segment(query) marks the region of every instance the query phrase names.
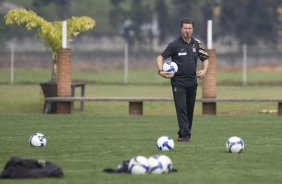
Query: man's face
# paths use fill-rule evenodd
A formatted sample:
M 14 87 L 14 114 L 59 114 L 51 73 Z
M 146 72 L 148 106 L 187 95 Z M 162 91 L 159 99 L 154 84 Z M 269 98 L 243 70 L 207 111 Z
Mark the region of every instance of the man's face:
M 192 35 L 193 31 L 193 25 L 191 24 L 183 24 L 181 30 L 182 37 L 185 39 L 190 39 Z

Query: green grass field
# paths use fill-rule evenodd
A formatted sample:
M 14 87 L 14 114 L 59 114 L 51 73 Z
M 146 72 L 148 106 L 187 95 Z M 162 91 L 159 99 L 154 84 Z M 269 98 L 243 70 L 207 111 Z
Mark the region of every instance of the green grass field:
M 281 158 L 282 149 L 280 141 L 282 137 L 281 118 L 273 115 L 219 116 L 196 116 L 193 131 L 193 136 L 190 143 L 176 143 L 174 150 L 169 152 L 160 152 L 156 150 L 155 143 L 159 135 L 170 135 L 176 139 L 176 122 L 174 116 L 101 116 L 76 114 L 68 116 L 56 115 L 24 114 L 15 114 L 11 115 L 0 115 L 1 145 L 0 153 L 1 153 L 0 163 L 2 167 L 11 156 L 16 155 L 24 158 L 47 159 L 61 166 L 66 177 L 60 179 L 24 180 L 20 183 L 149 183 L 187 183 L 226 183 L 279 183 L 282 179 L 281 171 L 282 167 Z M 132 176 L 128 174 L 108 174 L 101 172 L 105 168 L 115 168 L 118 163 L 137 155 L 149 156 L 163 153 L 172 158 L 174 168 L 178 169 L 178 172 L 160 176 L 149 175 L 143 176 Z M 225 151 L 225 142 L 232 134 L 242 137 L 245 142 L 245 150 L 239 154 L 230 154 Z M 47 136 L 47 146 L 43 148 L 29 147 L 28 140 L 31 133 L 40 131 Z M 0 183 L 11 183 L 6 180 Z
M 29 85 L 15 84 L 17 85 L 0 85 L 1 92 L 0 95 L 0 115 L 2 114 L 6 115 L 11 113 L 24 114 L 28 113 L 35 114 L 41 114 L 42 112 L 44 98 L 41 90 L 39 84 Z M 86 96 L 138 96 L 161 97 L 171 97 L 171 89 L 168 80 L 166 84 L 145 85 L 139 84 L 136 85 L 132 84 L 127 85 L 121 84 L 86 84 Z M 217 98 L 281 98 L 282 86 L 217 86 Z M 266 110 L 266 112 L 275 112 L 277 109 L 277 103 L 217 103 L 217 110 L 218 114 L 236 115 L 241 114 L 258 114 Z M 106 116 L 115 115 L 128 115 L 128 103 L 124 102 L 85 102 L 85 111 L 81 112 L 75 111 L 72 113 L 85 114 L 89 114 Z M 170 115 L 175 115 L 174 104 L 171 102 L 145 102 L 144 107 L 144 115 L 161 115 L 165 114 Z M 202 107 L 200 103 L 196 103 L 195 114 L 201 114 L 201 109 Z M 197 98 L 201 98 L 202 96 L 201 86 L 199 86 L 197 93 Z M 75 104 L 75 109 L 79 108 L 79 104 Z M 79 95 L 79 91 L 77 91 L 76 95 Z
M 201 103 L 196 103 L 194 124 L 191 143 L 176 143 L 174 151 L 164 152 L 159 152 L 155 146 L 158 137 L 164 135 L 170 135 L 176 140 L 177 124 L 173 102 L 145 102 L 144 107 L 144 116 L 128 116 L 128 104 L 124 102 L 89 102 L 85 104 L 85 111 L 81 112 L 76 110 L 70 115 L 54 115 L 42 114 L 43 102 L 43 96 L 38 83 L 47 81 L 50 73 L 43 71 L 36 72 L 23 70 L 18 73 L 14 86 L 7 84 L 8 79 L 7 74 L 3 69 L 0 73 L 1 78 L 0 109 L 0 171 L 11 156 L 18 156 L 24 158 L 49 160 L 62 167 L 65 177 L 60 179 L 1 180 L 1 183 L 98 183 L 113 183 L 117 184 L 136 183 L 152 183 L 156 184 L 171 183 L 216 184 L 237 183 L 280 183 L 282 179 L 282 163 L 280 162 L 282 154 L 281 138 L 282 140 L 281 117 L 273 113 L 265 114 L 261 112 L 265 109 L 277 109 L 277 103 L 221 103 L 217 104 L 218 115 L 214 116 L 201 115 Z M 171 97 L 171 92 L 169 81 L 157 78 L 155 73 L 143 74 L 137 73 L 130 73 L 131 79 L 129 84 L 125 85 L 119 76 L 123 73 L 111 73 L 107 75 L 85 73 L 85 80 L 96 81 L 86 85 L 86 96 L 152 96 Z M 134 156 L 141 155 L 148 157 L 155 154 L 165 154 L 172 158 L 174 168 L 178 169 L 178 172 L 159 176 L 150 175 L 142 176 L 132 176 L 128 174 L 108 174 L 101 172 L 105 168 L 115 168 L 117 164 Z M 217 96 L 223 98 L 281 98 L 282 86 L 264 86 L 252 85 L 248 86 L 234 85 L 218 85 L 217 90 Z M 231 154 L 226 152 L 225 143 L 228 138 L 235 135 L 242 138 L 245 142 L 245 150 L 239 154 Z M 31 147 L 28 142 L 29 136 L 35 132 L 41 132 L 47 136 L 47 146 L 43 148 Z M 75 79 L 82 79 L 83 73 L 74 73 Z M 201 83 L 196 96 L 201 99 Z M 221 74 L 220 80 L 224 80 L 227 74 Z M 25 80 L 33 83 L 26 85 Z M 274 81 L 279 79 L 273 76 Z M 77 103 L 74 108 L 79 108 Z
M 88 81 L 93 83 L 108 84 L 123 84 L 124 80 L 124 72 L 121 70 L 116 71 L 116 70 L 83 71 L 76 69 L 72 69 L 72 80 L 81 80 Z M 49 70 L 36 68 L 16 68 L 14 76 L 14 83 L 20 84 L 45 82 L 50 79 L 51 73 Z M 152 84 L 150 85 L 159 84 L 166 84 L 167 82 L 161 78 L 156 75 L 156 69 L 152 67 L 152 70 L 129 70 L 128 80 L 130 84 Z M 274 69 L 271 68 L 267 70 L 260 70 L 250 69 L 248 72 L 247 82 L 251 83 L 251 84 L 259 82 L 281 82 L 281 70 Z M 217 83 L 221 84 L 226 81 L 231 81 L 237 84 L 242 84 L 242 74 L 240 70 L 228 71 L 229 70 L 224 70 L 218 72 L 216 76 L 217 80 Z M 0 68 L 0 83 L 10 83 L 10 72 L 9 68 Z

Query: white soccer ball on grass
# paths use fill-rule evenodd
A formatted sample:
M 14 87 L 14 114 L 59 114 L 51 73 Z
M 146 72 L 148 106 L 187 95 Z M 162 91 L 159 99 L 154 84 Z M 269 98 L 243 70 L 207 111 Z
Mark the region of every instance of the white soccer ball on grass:
M 132 158 L 131 158 L 129 162 L 128 169 L 129 173 L 137 175 L 141 175 L 146 174 L 149 170 L 149 166 L 148 159 L 146 157 L 142 156 L 136 156 Z
M 160 155 L 158 159 L 162 164 L 163 168 L 163 173 L 166 173 L 164 174 L 171 172 L 173 167 L 173 164 L 171 158 L 166 155 Z
M 45 136 L 46 135 L 44 135 L 41 133 L 35 133 L 31 135 L 29 139 L 29 144 L 32 146 L 38 147 L 42 147 L 46 146 L 47 142 L 47 140 Z
M 150 174 L 165 174 L 171 172 L 171 171 L 173 167 L 172 161 L 169 156 L 163 155 L 154 155 L 150 157 L 149 156 L 149 160 L 148 158 L 150 168 L 149 171 Z
M 244 149 L 244 142 L 241 138 L 236 136 L 233 136 L 229 138 L 226 142 L 226 148 L 228 152 L 233 153 L 239 153 L 243 151 Z
M 161 160 L 159 160 L 160 155 L 154 155 L 148 158 L 149 167 L 150 167 L 149 169 L 149 173 L 152 174 L 161 174 L 165 173 L 163 171 L 164 167 L 163 169 L 163 162 L 162 164 Z
M 169 136 L 162 136 L 158 138 L 157 143 L 157 149 L 162 151 L 166 151 L 173 150 L 174 148 L 174 140 Z

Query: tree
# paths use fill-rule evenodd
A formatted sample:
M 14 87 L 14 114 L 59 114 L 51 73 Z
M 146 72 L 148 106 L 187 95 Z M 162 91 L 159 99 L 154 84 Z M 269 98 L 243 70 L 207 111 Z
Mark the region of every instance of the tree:
M 206 4 L 211 4 L 213 3 L 209 1 L 215 1 L 213 0 L 174 0 L 173 2 L 169 2 L 169 11 L 168 20 L 166 21 L 170 22 L 170 24 L 167 31 L 168 31 L 170 35 L 175 35 L 179 34 L 180 26 L 179 24 L 181 20 L 185 18 L 189 18 L 193 20 L 195 23 L 194 29 L 195 31 L 194 36 L 201 39 L 205 38 L 206 34 L 206 27 L 207 17 L 209 16 L 203 16 L 210 12 L 211 11 L 207 9 L 211 6 Z M 204 7 L 207 6 L 209 7 Z
M 129 0 L 111 0 L 111 9 L 109 14 L 110 18 L 110 21 L 114 28 L 118 30 L 124 38 L 128 44 L 134 44 L 134 42 L 138 41 L 138 43 L 144 43 L 147 37 L 150 36 L 151 27 L 150 27 L 152 20 L 152 12 L 151 1 Z
M 49 22 L 42 18 L 32 11 L 23 9 L 11 9 L 5 17 L 5 23 L 9 25 L 11 24 L 24 25 L 28 31 L 34 30 L 37 31 L 37 36 L 45 42 L 48 47 L 50 47 L 52 54 L 53 58 L 52 73 L 51 81 L 54 82 L 56 81 L 56 65 L 57 51 L 63 47 L 61 46 L 62 40 L 62 21 Z M 92 29 L 95 25 L 95 21 L 91 18 L 87 17 L 74 17 L 67 19 L 67 37 L 68 41 L 72 41 L 72 38 L 78 35 L 80 32 L 85 31 Z
M 163 0 L 158 0 L 156 4 L 156 8 L 157 18 L 159 29 L 159 41 L 160 43 L 164 42 L 169 32 L 167 30 L 169 27 L 169 23 L 168 18 L 169 18 L 168 14 L 168 10 L 166 2 Z
M 0 14 L 0 30 L 1 34 L 0 39 L 0 48 L 5 46 L 4 42 L 9 39 L 10 39 L 15 35 L 19 36 L 18 37 L 31 36 L 32 34 L 32 33 L 25 30 L 19 29 L 16 28 L 16 25 L 12 26 L 7 26 L 5 25 L 5 21 L 4 19 L 5 15 Z
M 254 44 L 261 42 L 259 41 L 275 43 L 277 40 L 277 20 L 276 7 L 278 0 L 259 1 L 253 0 L 239 0 L 235 1 L 231 0 L 224 0 L 221 5 L 220 26 L 225 29 L 221 29 L 223 35 L 232 35 L 236 37 L 240 43 Z
M 59 18 L 60 19 L 66 19 L 71 13 L 71 6 L 73 2 L 73 0 L 33 0 L 32 5 L 34 8 L 38 13 L 39 14 L 44 17 L 48 17 L 55 20 L 55 19 Z M 51 12 L 53 13 L 50 13 Z
M 109 12 L 110 22 L 110 23 L 113 27 L 115 29 L 122 35 L 128 44 L 133 44 L 134 34 L 132 24 L 132 20 L 128 19 L 130 12 L 130 7 L 129 3 L 125 0 L 112 0 L 110 1 L 111 5 L 111 8 Z

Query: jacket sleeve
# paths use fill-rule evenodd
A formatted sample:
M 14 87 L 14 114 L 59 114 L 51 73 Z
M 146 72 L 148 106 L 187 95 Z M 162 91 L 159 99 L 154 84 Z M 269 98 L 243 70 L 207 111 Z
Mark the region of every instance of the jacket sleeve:
M 204 61 L 208 59 L 209 57 L 207 52 L 203 44 L 200 40 L 196 39 L 194 39 L 198 42 L 199 48 L 198 56 L 201 61 Z
M 174 50 L 174 45 L 171 41 L 171 43 L 169 43 L 165 50 L 161 53 L 161 56 L 165 59 L 166 59 L 172 56 L 174 52 L 175 48 Z

